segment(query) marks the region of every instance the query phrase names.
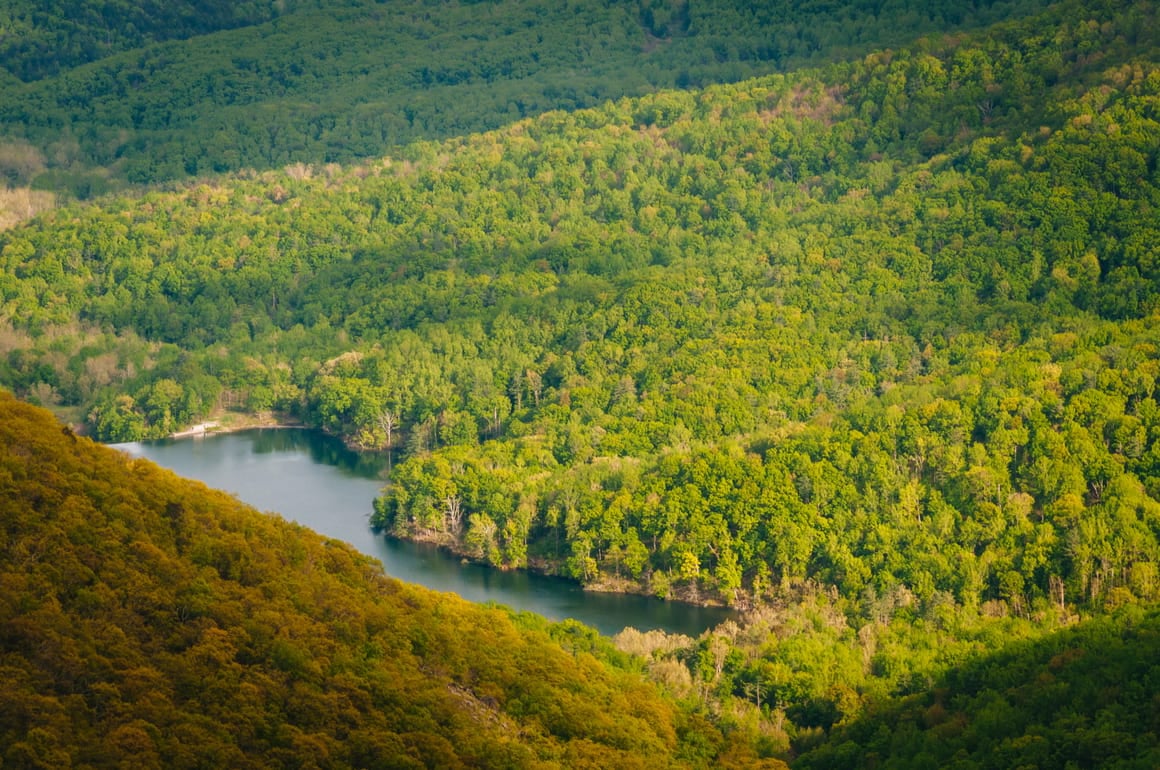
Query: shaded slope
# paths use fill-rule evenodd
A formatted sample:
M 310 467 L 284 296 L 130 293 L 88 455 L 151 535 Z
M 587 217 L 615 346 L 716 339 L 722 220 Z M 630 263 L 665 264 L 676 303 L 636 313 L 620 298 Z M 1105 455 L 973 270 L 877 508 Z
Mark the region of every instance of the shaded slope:
M 490 129 L 552 109 L 573 109 L 662 88 L 728 81 L 911 41 L 919 35 L 971 28 L 1042 9 L 1042 0 L 984 0 L 966 12 L 960 2 L 923 3 L 920 11 L 904 1 L 828 3 L 750 3 L 731 0 L 692 3 L 657 0 L 635 3 L 488 2 L 484 3 L 335 1 L 281 5 L 278 19 L 173 41 L 197 29 L 264 21 L 271 7 L 240 5 L 225 19 L 218 3 L 202 0 L 156 8 L 143 3 L 97 6 L 105 15 L 63 20 L 48 9 L 23 13 L 41 20 L 0 53 L 0 63 L 34 82 L 5 84 L 0 109 L 0 133 L 29 140 L 40 151 L 49 173 L 39 174 L 36 184 L 88 196 L 110 184 L 104 173 L 90 174 L 93 166 L 106 167 L 116 179 L 142 183 L 229 170 L 278 167 L 290 162 L 341 162 L 379 154 L 402 142 Z M 133 42 L 131 19 L 138 23 L 140 48 L 115 52 Z M 0 154 L 0 176 L 19 174 Z M 46 58 L 45 49 L 61 51 L 61 61 Z
M 814 770 L 859 767 L 922 768 L 945 767 L 1001 770 L 1014 767 L 1061 768 L 1069 767 L 1154 768 L 1160 764 L 1160 613 L 1136 610 L 1082 624 L 1039 640 L 1013 645 L 950 672 L 930 691 L 875 708 L 870 714 L 834 732 L 826 743 L 796 759 L 793 767 Z
M 26 82 L 42 79 L 118 52 L 165 40 L 180 40 L 217 31 L 267 22 L 298 4 L 293 0 L 271 3 L 252 0 L 237 2 L 230 0 L 103 0 L 81 3 L 64 0 L 9 0 L 0 12 L 4 33 L 0 41 L 0 64 L 12 75 Z
M 134 763 L 143 767 L 222 767 L 619 766 L 667 766 L 682 749 L 680 717 L 635 675 L 610 671 L 586 653 L 569 654 L 540 632 L 518 631 L 505 614 L 384 578 L 378 565 L 347 547 L 246 507 L 232 498 L 64 432 L 47 414 L 3 394 L 0 401 L 0 657 L 6 694 L 0 706 L 0 738 L 6 766 Z

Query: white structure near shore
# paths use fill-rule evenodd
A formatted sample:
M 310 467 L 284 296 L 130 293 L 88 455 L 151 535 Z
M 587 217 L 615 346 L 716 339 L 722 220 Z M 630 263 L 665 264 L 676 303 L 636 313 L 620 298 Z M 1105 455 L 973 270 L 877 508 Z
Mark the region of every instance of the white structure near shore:
M 191 426 L 185 430 L 171 434 L 171 438 L 198 437 L 204 436 L 207 433 L 216 430 L 219 426 L 219 422 L 206 422 Z

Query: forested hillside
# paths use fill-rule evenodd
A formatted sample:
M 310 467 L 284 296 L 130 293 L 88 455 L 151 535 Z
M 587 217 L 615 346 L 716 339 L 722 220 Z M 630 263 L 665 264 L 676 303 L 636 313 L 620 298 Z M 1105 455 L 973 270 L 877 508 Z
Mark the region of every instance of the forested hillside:
M 614 668 L 595 657 L 629 663 L 587 629 L 521 618 L 387 579 L 378 564 L 341 544 L 248 508 L 235 499 L 64 431 L 47 413 L 0 393 L 0 660 L 5 693 L 0 702 L 0 759 L 6 768 L 60 767 L 229 768 L 628 767 L 753 766 L 744 744 L 729 747 L 705 720 L 681 711 L 633 671 Z
M 851 599 L 904 587 L 923 602 L 996 603 L 1016 614 L 1128 596 L 1150 600 L 1160 588 L 1157 374 L 1157 96 L 1155 4 L 1063 5 L 1038 19 L 999 26 L 974 39 L 941 39 L 819 70 L 542 116 L 487 135 L 411 146 L 396 156 L 352 168 L 299 166 L 59 210 L 2 237 L 3 381 L 42 404 L 81 404 L 97 437 L 112 441 L 167 434 L 217 405 L 286 410 L 358 444 L 406 452 L 378 509 L 378 523 L 396 535 L 435 540 L 501 566 L 533 566 L 594 584 L 742 603 L 816 580 Z
M 1157 684 L 1160 679 L 1160 617 L 1153 611 L 1094 621 L 1034 642 L 1020 643 L 949 672 L 933 690 L 896 701 L 836 732 L 828 742 L 799 758 L 793 767 L 807 769 L 887 766 L 904 770 L 910 768 L 954 767 L 1002 770 L 1017 767 L 1059 768 L 1074 767 L 1154 769 L 1160 762 L 1160 743 L 1157 732 Z
M 492 129 L 549 110 L 594 106 L 618 97 L 740 79 L 910 42 L 920 34 L 975 28 L 1042 9 L 1044 0 L 981 0 L 977 2 L 743 2 L 739 0 L 637 0 L 617 3 L 508 0 L 461 2 L 446 0 L 328 0 L 258 4 L 197 0 L 171 3 L 103 2 L 74 5 L 19 0 L 0 13 L 0 181 L 83 197 L 124 186 L 246 168 L 269 169 L 296 162 L 320 164 L 380 156 L 402 142 Z
M 1030 619 L 954 607 L 949 601 L 923 602 L 902 587 L 886 595 L 867 597 L 861 612 L 827 591 L 806 592 L 796 601 L 748 613 L 743 623 L 726 622 L 695 640 L 627 629 L 614 638 L 618 646 L 647 661 L 652 678 L 701 707 L 734 741 L 749 738 L 758 752 L 788 759 L 795 768 L 1041 768 L 1154 768 L 1160 748 L 1160 681 L 1157 676 L 1160 618 L 1154 606 L 1106 606 L 1099 616 L 1083 620 L 1047 610 Z
M 110 55 L 161 41 L 186 39 L 223 30 L 267 22 L 299 5 L 295 0 L 281 0 L 277 3 L 223 0 L 173 0 L 165 2 L 134 2 L 130 0 L 100 0 L 96 2 L 72 3 L 62 0 L 8 0 L 0 11 L 4 34 L 0 42 L 0 64 L 10 77 L 26 82 L 43 79 Z
M 149 713 L 226 748 L 205 763 L 286 750 L 358 765 L 362 749 L 438 764 L 738 764 L 795 759 L 803 766 L 1149 765 L 1156 752 L 1155 604 L 1160 595 L 1160 27 L 1156 3 L 1067 0 L 1043 10 L 983 3 L 957 14 L 898 4 L 766 4 L 770 14 L 690 4 L 480 3 L 285 5 L 281 18 L 207 34 L 175 23 L 172 40 L 143 47 L 115 35 L 65 74 L 19 69 L 0 104 L 0 122 L 23 127 L 1 152 L 13 183 L 52 187 L 197 177 L 53 209 L 0 234 L 0 383 L 107 442 L 162 436 L 213 413 L 285 413 L 394 460 L 374 522 L 391 536 L 432 541 L 489 564 L 563 574 L 590 587 L 734 604 L 750 612 L 698 639 L 626 632 L 615 641 L 628 658 L 586 632 L 452 603 L 388 582 L 355 555 L 64 433 L 4 397 L 6 506 L 4 647 L 19 697 L 2 705 L 15 764 L 79 745 L 75 765 L 130 746 L 163 752 L 176 734 Z M 104 564 L 158 565 L 156 590 L 128 593 Z M 381 149 L 405 138 L 485 129 L 484 133 Z M 205 688 L 222 669 L 240 684 L 227 692 Z M 681 701 L 678 708 L 640 681 L 645 672 Z M 398 58 L 378 56 L 373 37 L 398 43 Z M 485 665 L 462 650 L 509 649 Z M 736 83 L 749 66 L 785 70 Z M 675 83 L 705 87 L 624 98 Z M 217 728 L 203 721 L 219 713 L 243 716 Z M 930 25 L 972 29 L 915 37 Z M 27 196 L 26 217 L 48 204 Z
M 1157 614 L 1132 608 L 1052 634 L 1047 625 L 1017 618 L 985 619 L 895 596 L 882 598 L 857 630 L 826 594 L 803 597 L 795 606 L 752 613 L 741 627 L 730 622 L 697 640 L 626 630 L 614 640 L 626 655 L 588 629 L 476 606 L 383 577 L 379 566 L 345 546 L 64 430 L 48 413 L 0 394 L 0 667 L 6 684 L 0 706 L 0 758 L 6 767 L 359 767 L 778 768 L 782 756 L 802 768 L 891 767 L 1154 767 L 1160 747 L 1157 737 Z M 646 671 L 671 693 L 663 697 L 641 677 Z

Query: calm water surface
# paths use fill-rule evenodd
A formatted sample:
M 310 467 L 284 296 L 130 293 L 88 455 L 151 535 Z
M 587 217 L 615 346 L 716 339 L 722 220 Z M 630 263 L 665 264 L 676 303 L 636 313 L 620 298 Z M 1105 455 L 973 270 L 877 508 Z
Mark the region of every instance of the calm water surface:
M 297 429 L 267 429 L 189 439 L 142 442 L 116 445 L 121 450 L 149 459 L 180 474 L 232 493 L 261 510 L 274 512 L 325 535 L 346 542 L 381 561 L 389 575 L 439 591 L 450 591 L 474 602 L 495 602 L 520 610 L 536 612 L 556 621 L 572 617 L 611 636 L 629 625 L 642 630 L 659 629 L 695 636 L 733 615 L 729 611 L 637 596 L 589 593 L 570 581 L 516 571 L 504 572 L 464 562 L 434 547 L 390 540 L 373 532 L 369 524 L 373 502 L 383 484 L 384 460 L 347 450 L 340 441 L 316 432 Z

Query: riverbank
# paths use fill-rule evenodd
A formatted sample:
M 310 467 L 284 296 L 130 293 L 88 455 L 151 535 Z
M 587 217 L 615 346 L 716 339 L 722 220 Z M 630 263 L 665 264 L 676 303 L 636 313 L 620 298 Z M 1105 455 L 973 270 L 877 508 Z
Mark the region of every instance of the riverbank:
M 203 437 L 209 435 L 225 434 L 254 429 L 289 429 L 306 427 L 302 422 L 289 415 L 271 412 L 251 413 L 228 412 L 223 411 L 210 414 L 206 421 L 171 434 L 167 437 L 175 439 Z
M 586 592 L 601 593 L 616 593 L 655 597 L 669 601 L 675 601 L 705 607 L 724 608 L 737 610 L 742 608 L 730 604 L 717 591 L 695 584 L 686 582 L 674 585 L 670 581 L 665 580 L 665 591 L 662 595 L 651 579 L 638 581 L 613 575 L 602 575 L 595 580 L 581 585 Z
M 748 602 L 731 602 L 714 589 L 687 581 L 673 581 L 667 574 L 645 575 L 639 580 L 613 574 L 599 574 L 593 581 L 581 582 L 563 574 L 562 564 L 542 557 L 529 556 L 526 566 L 494 564 L 449 532 L 430 530 L 402 533 L 378 530 L 396 541 L 433 546 L 464 562 L 505 572 L 525 572 L 529 574 L 566 580 L 573 583 L 586 593 L 639 596 L 677 602 L 707 608 L 734 610 L 742 609 Z M 205 437 L 259 429 L 285 429 L 306 428 L 303 423 L 290 415 L 271 412 L 249 413 L 219 411 L 209 414 L 206 421 L 169 435 L 172 439 Z M 371 451 L 352 442 L 349 437 L 331 436 L 341 441 L 349 450 L 362 454 Z
M 559 564 L 548 559 L 529 556 L 527 566 L 497 565 L 469 549 L 457 538 L 450 533 L 431 530 L 402 534 L 385 530 L 377 530 L 383 535 L 398 542 L 433 546 L 467 563 L 505 572 L 525 572 L 529 574 L 572 581 L 586 593 L 630 595 L 683 603 L 708 608 L 741 611 L 748 602 L 732 605 L 716 591 L 688 581 L 675 584 L 664 576 L 656 582 L 649 575 L 636 580 L 616 575 L 600 575 L 590 582 L 580 582 L 564 575 Z M 662 581 L 665 588 L 663 594 L 655 583 Z
M 572 617 L 610 637 L 630 626 L 642 631 L 658 629 L 694 637 L 738 615 L 733 610 L 661 600 L 649 595 L 585 591 L 575 580 L 543 574 L 553 570 L 494 569 L 477 559 L 466 559 L 445 548 L 386 537 L 370 526 L 371 505 L 383 488 L 380 471 L 366 463 L 366 453 L 350 453 L 336 437 L 309 430 L 255 430 L 208 434 L 197 440 L 132 442 L 127 451 L 218 489 L 226 490 L 259 510 L 271 511 L 336 540 L 348 543 L 362 553 L 381 562 L 388 576 L 438 591 L 453 592 L 470 601 L 505 605 L 517 611 L 535 612 L 557 621 Z

